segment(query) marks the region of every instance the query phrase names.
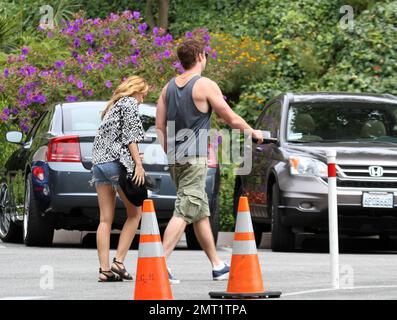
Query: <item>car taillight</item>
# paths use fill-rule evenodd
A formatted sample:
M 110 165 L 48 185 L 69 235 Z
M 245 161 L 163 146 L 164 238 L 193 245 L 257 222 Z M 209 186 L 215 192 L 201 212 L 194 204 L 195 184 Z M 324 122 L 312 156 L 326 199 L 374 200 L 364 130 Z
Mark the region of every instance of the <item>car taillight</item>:
M 216 168 L 217 166 L 217 160 L 216 153 L 214 149 L 211 144 L 208 144 L 208 167 L 211 168 Z
M 47 160 L 49 162 L 81 162 L 80 148 L 79 139 L 77 136 L 66 136 L 62 137 L 59 137 L 51 139 L 48 145 Z
M 42 167 L 38 166 L 33 168 L 33 173 L 34 177 L 41 181 L 44 181 L 45 176 L 44 173 L 44 169 Z

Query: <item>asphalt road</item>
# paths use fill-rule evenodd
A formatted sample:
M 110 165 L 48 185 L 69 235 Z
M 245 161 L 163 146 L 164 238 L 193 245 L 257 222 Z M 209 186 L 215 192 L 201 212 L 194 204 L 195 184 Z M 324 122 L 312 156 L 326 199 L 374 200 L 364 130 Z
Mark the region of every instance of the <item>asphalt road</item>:
M 378 239 L 341 240 L 342 252 L 340 256 L 342 290 L 332 290 L 330 284 L 329 257 L 325 240 L 306 239 L 300 252 L 292 253 L 275 253 L 267 249 L 259 249 L 259 257 L 262 268 L 264 285 L 267 290 L 283 291 L 281 299 L 397 299 L 397 251 L 384 251 Z M 0 299 L 132 299 L 135 282 L 111 283 L 97 283 L 98 269 L 97 254 L 92 239 L 83 246 L 58 244 L 50 248 L 29 248 L 19 244 L 5 244 L 0 242 Z M 227 281 L 215 282 L 211 280 L 211 268 L 203 251 L 188 251 L 182 241 L 168 263 L 182 283 L 172 286 L 174 299 L 209 299 L 208 291 L 224 291 L 227 285 Z M 130 250 L 126 260 L 127 269 L 135 274 L 137 255 L 137 250 Z M 230 261 L 232 248 L 219 247 L 220 258 Z M 114 255 L 113 249 L 110 256 Z

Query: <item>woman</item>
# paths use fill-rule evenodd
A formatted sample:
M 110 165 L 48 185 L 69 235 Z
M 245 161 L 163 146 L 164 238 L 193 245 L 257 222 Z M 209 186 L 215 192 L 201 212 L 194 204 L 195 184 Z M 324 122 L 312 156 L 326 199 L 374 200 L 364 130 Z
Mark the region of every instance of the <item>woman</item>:
M 121 166 L 125 167 L 129 175 L 133 176 L 133 181 L 139 185 L 144 183 L 145 172 L 142 165 L 142 160 L 139 153 L 137 143 L 144 139 L 144 132 L 138 111 L 138 107 L 148 93 L 149 87 L 147 83 L 143 78 L 136 76 L 131 76 L 121 83 L 117 88 L 102 114 L 102 121 L 94 141 L 93 150 L 93 178 L 98 196 L 100 212 L 100 221 L 97 232 L 97 246 L 100 264 L 99 275 L 99 282 L 133 280 L 132 276 L 125 270 L 124 261 L 136 232 L 141 216 L 141 207 L 137 207 L 130 203 L 119 186 L 118 182 Z M 110 267 L 109 262 L 110 240 L 112 225 L 114 216 L 117 191 L 127 210 L 127 218 L 121 232 L 117 252 Z

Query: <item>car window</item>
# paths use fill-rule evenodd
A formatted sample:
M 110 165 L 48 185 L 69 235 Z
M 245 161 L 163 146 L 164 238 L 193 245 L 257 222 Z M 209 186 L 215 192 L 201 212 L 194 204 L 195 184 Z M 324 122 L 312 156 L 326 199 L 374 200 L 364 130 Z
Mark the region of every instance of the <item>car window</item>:
M 257 124 L 257 128 L 255 129 L 263 130 L 271 132 L 271 137 L 274 138 L 278 138 L 278 134 L 280 126 L 281 120 L 281 103 L 278 101 L 271 104 L 267 107 L 265 109 L 261 115 Z
M 35 136 L 40 135 L 47 133 L 50 129 L 50 125 L 53 117 L 53 111 L 51 110 L 52 111 L 48 111 L 43 118 L 37 128 L 37 130 L 35 134 Z
M 289 107 L 288 118 L 287 141 L 301 141 L 305 142 L 310 141 L 381 141 L 397 143 L 397 104 L 379 104 L 344 102 L 334 102 L 330 103 L 297 103 L 293 104 Z
M 155 117 L 154 117 L 150 115 L 145 114 L 141 114 L 140 116 L 142 123 L 143 127 L 145 131 L 146 132 L 150 131 L 151 133 L 152 131 L 156 132 L 155 121 Z
M 96 131 L 101 123 L 101 114 L 107 103 L 86 102 L 88 103 L 72 103 L 64 104 L 62 108 L 63 116 L 63 129 L 65 132 L 82 131 Z M 155 126 L 155 115 L 156 111 L 153 106 L 143 104 L 139 106 L 140 117 L 145 131 L 149 130 L 151 127 Z
M 37 130 L 45 116 L 48 114 L 48 111 L 46 111 L 42 114 L 41 114 L 35 123 L 28 132 L 26 136 L 25 141 L 26 143 L 30 141 L 35 135 Z
M 77 131 L 96 131 L 101 123 L 101 115 L 102 111 L 105 107 L 105 104 L 101 103 L 71 103 L 62 105 L 63 121 L 63 128 L 64 132 Z

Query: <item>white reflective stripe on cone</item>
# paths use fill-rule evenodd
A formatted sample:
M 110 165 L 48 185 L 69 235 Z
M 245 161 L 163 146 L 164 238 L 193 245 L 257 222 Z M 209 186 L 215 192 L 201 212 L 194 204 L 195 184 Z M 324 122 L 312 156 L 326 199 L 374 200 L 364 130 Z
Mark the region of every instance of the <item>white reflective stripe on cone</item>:
M 155 213 L 143 213 L 142 216 L 140 234 L 147 234 L 151 235 L 156 234 L 160 234 L 158 225 Z
M 250 212 L 249 211 L 245 211 L 243 212 L 239 212 L 237 215 L 237 219 L 236 223 L 235 232 L 245 232 L 243 233 L 249 232 L 253 232 L 253 228 L 251 218 Z
M 257 250 L 255 240 L 243 240 L 245 241 L 234 240 L 233 243 L 233 249 L 232 254 L 257 254 Z
M 162 257 L 164 256 L 163 247 L 161 243 L 159 242 L 145 242 L 139 244 L 139 248 L 138 257 L 141 258 L 145 258 L 154 257 L 152 258 L 158 257 Z

